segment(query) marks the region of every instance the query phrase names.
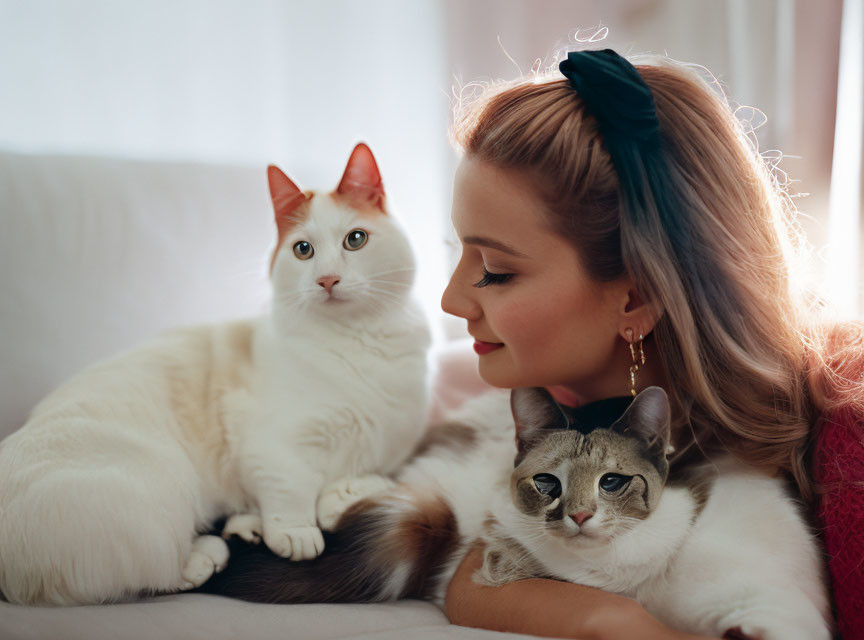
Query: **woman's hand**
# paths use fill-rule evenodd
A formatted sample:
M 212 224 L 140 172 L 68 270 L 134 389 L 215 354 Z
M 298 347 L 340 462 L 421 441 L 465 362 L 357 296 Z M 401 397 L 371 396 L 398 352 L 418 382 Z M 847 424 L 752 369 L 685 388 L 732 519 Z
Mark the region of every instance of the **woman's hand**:
M 446 612 L 452 624 L 509 632 L 561 638 L 576 638 L 582 640 L 691 640 L 708 640 L 704 637 L 675 631 L 654 618 L 635 600 L 590 587 L 548 579 L 535 579 L 523 580 L 498 587 L 491 587 L 474 583 L 472 576 L 482 563 L 482 548 L 476 547 L 466 556 L 450 583 L 446 596 Z

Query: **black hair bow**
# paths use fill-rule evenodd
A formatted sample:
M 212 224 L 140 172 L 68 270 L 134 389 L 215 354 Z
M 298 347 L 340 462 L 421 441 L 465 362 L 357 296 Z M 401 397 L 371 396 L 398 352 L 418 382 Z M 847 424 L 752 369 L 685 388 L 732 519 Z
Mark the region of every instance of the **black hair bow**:
M 569 80 L 572 86 L 582 98 L 592 115 L 597 119 L 605 138 L 615 134 L 637 141 L 651 143 L 659 143 L 659 127 L 653 97 L 650 90 L 634 67 L 625 59 L 611 49 L 569 52 L 568 57 L 559 64 L 559 69 Z

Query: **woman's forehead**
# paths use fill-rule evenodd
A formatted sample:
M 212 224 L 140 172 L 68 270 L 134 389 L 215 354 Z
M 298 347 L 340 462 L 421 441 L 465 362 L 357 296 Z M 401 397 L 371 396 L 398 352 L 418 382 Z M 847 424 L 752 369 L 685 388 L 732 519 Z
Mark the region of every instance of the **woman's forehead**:
M 461 237 L 476 236 L 498 240 L 512 246 L 513 241 L 517 241 L 521 244 L 534 241 L 545 242 L 558 237 L 549 227 L 544 204 L 533 188 L 528 177 L 517 170 L 500 168 L 488 162 L 465 155 L 460 163 L 455 176 L 452 216 L 453 225 Z

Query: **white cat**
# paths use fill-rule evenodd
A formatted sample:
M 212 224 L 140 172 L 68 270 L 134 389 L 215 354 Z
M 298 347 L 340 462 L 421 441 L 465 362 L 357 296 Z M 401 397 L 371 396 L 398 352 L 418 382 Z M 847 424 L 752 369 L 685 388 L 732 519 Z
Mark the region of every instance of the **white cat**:
M 558 405 L 544 389 L 517 389 L 512 394 L 512 418 L 506 398 L 495 392 L 466 404 L 445 426 L 430 432 L 414 459 L 397 475 L 401 485 L 350 507 L 340 522 L 328 552 L 313 563 L 287 564 L 264 550 L 232 543 L 236 551 L 226 571 L 205 584 L 201 590 L 255 601 L 274 602 L 374 601 L 421 596 L 442 603 L 450 580 L 471 544 L 480 537 L 485 541 L 484 563 L 475 580 L 492 586 L 530 577 L 547 577 L 601 588 L 638 599 L 649 612 L 675 629 L 715 637 L 758 638 L 762 640 L 829 640 L 830 608 L 818 547 L 779 478 L 770 478 L 727 457 L 667 483 L 666 447 L 669 440 L 669 408 L 665 392 L 654 386 L 631 399 L 612 399 L 574 409 Z M 518 447 L 513 442 L 514 421 L 517 425 Z
M 390 484 L 381 475 L 396 471 L 421 436 L 425 417 L 428 326 L 410 295 L 415 263 L 405 235 L 387 212 L 379 171 L 368 146 L 356 146 L 334 193 L 302 192 L 275 166 L 267 169 L 279 239 L 271 263 L 273 294 L 271 314 L 257 319 L 174 331 L 142 347 L 88 368 L 40 402 L 22 428 L 0 443 L 0 590 L 11 602 L 31 604 L 78 604 L 116 601 L 144 593 L 178 591 L 198 586 L 227 563 L 228 549 L 220 537 L 202 535 L 218 517 L 230 516 L 228 531 L 251 539 L 260 536 L 274 553 L 296 560 L 314 558 L 324 549 L 320 526 L 331 526 L 349 503 Z

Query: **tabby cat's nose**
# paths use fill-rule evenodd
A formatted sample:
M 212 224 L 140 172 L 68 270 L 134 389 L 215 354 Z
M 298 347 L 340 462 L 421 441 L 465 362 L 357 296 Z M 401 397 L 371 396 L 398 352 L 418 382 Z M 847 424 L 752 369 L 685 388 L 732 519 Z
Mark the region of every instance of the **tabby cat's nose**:
M 593 513 L 584 511 L 573 514 L 570 514 L 570 516 L 580 527 L 584 521 L 592 517 Z
M 336 276 L 328 275 L 330 276 L 325 276 L 318 279 L 317 282 L 321 287 L 325 288 L 328 293 L 332 293 L 332 289 L 334 285 L 340 282 L 340 277 Z

